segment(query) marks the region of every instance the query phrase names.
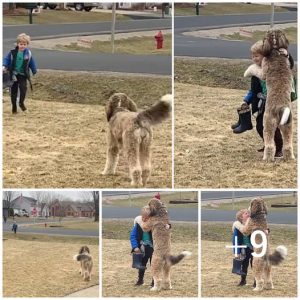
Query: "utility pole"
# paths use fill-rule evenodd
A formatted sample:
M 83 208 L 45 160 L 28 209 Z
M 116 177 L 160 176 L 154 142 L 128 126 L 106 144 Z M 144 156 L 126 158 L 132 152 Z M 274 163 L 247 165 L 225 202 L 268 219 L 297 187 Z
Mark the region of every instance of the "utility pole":
M 115 51 L 115 43 L 114 45 L 115 39 L 115 30 L 116 14 L 116 4 L 114 1 L 112 8 L 112 19 L 111 36 L 111 41 L 112 53 L 116 52 Z
M 274 3 L 271 3 L 271 15 L 270 26 L 271 30 L 274 26 L 274 19 L 275 7 Z

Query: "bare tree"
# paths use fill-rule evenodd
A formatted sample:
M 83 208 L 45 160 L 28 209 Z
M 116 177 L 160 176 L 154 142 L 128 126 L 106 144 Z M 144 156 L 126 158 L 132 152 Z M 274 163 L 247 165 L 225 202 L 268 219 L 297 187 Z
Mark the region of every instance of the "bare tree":
M 3 201 L 5 201 L 5 204 L 6 208 L 10 209 L 11 207 L 11 201 L 15 199 L 19 193 L 20 192 L 10 191 L 3 191 Z M 3 206 L 4 208 L 4 205 Z
M 100 196 L 99 195 L 99 191 L 83 191 L 85 192 L 81 192 L 83 198 L 87 200 L 92 200 L 94 202 L 95 210 L 95 216 L 94 220 L 95 222 L 99 222 L 99 200 Z

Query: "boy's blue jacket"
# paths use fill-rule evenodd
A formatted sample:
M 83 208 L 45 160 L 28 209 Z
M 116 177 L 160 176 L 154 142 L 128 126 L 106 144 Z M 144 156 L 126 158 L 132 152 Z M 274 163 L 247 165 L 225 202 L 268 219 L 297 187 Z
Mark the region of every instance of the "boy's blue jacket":
M 132 249 L 136 248 L 140 248 L 141 244 L 140 243 L 142 239 L 143 235 L 143 231 L 141 227 L 137 222 L 133 227 L 130 233 L 130 240 Z M 151 239 L 152 241 L 152 236 L 151 232 L 149 232 Z
M 25 72 L 28 79 L 30 78 L 29 69 L 31 70 L 32 74 L 36 74 L 37 72 L 37 67 L 34 59 L 32 55 L 30 50 L 27 47 L 24 51 L 24 52 Z M 13 68 L 14 70 L 15 58 L 16 56 L 18 51 L 18 47 L 15 47 L 17 48 L 11 50 L 3 59 L 3 66 L 5 66 L 10 72 L 12 77 Z

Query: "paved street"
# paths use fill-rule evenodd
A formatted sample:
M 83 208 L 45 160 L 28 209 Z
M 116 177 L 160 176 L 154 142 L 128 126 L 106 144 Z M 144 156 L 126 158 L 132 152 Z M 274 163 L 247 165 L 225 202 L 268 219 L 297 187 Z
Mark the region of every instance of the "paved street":
M 270 14 L 247 14 L 245 15 L 234 15 L 212 16 L 201 16 L 179 17 L 175 17 L 174 22 L 174 56 L 181 56 L 204 57 L 212 57 L 244 59 L 249 59 L 249 49 L 253 42 L 243 41 L 229 41 L 217 39 L 201 38 L 181 35 L 184 31 L 193 31 L 201 29 L 207 29 L 228 27 L 265 24 L 269 24 L 270 20 Z M 275 23 L 282 23 L 297 22 L 297 12 L 288 12 L 286 13 L 275 13 Z M 297 60 L 297 44 L 291 44 L 289 50 L 293 57 Z
M 171 75 L 172 65 L 171 56 L 163 55 L 139 55 L 117 54 L 86 53 L 57 51 L 53 50 L 32 49 L 32 53 L 36 59 L 39 69 L 67 70 L 68 71 L 97 71 L 135 73 L 165 75 Z M 34 39 L 46 39 L 51 37 L 74 36 L 82 36 L 92 34 L 110 33 L 111 22 L 101 22 L 97 23 L 54 24 L 40 25 L 3 26 L 3 53 L 5 54 L 13 47 L 17 35 L 22 32 L 26 32 Z M 171 19 L 149 19 L 143 20 L 120 21 L 116 23 L 116 33 L 166 29 L 170 29 L 172 25 Z

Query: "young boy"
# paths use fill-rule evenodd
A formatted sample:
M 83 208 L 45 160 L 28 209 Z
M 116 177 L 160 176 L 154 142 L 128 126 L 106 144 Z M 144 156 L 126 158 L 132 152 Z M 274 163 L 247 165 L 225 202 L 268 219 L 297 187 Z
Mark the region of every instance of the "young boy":
M 148 260 L 150 260 L 150 266 L 151 264 L 151 260 L 153 252 L 153 246 L 152 233 L 150 232 L 144 232 L 141 227 L 140 225 L 142 221 L 142 216 L 148 215 L 147 207 L 143 207 L 141 211 L 141 215 L 136 217 L 134 221 L 134 225 L 130 233 L 130 239 L 132 250 L 131 252 L 141 253 L 145 253 L 144 254 L 142 261 L 142 266 L 146 267 Z M 135 285 L 137 286 L 145 284 L 144 283 L 144 279 L 145 269 L 139 269 L 138 274 L 138 280 Z M 153 285 L 153 279 L 151 285 L 152 287 Z
M 262 51 L 263 43 L 262 39 L 251 46 L 251 54 L 254 65 L 251 65 L 245 72 L 244 77 L 251 77 L 251 88 L 247 94 L 244 98 L 244 102 L 248 106 L 250 103 L 252 106 L 252 114 L 257 113 L 256 122 L 256 129 L 261 138 L 263 139 L 263 118 L 265 110 L 265 100 L 267 95 L 266 82 L 261 79 L 262 75 L 261 64 L 262 64 L 263 56 Z M 282 153 L 283 142 L 281 133 L 278 127 L 275 132 L 274 140 L 276 148 L 275 158 L 280 158 L 283 156 Z M 234 133 L 241 133 L 248 129 L 252 129 L 252 125 L 253 124 L 249 125 L 249 120 L 251 123 L 251 115 L 250 112 L 248 116 L 247 114 L 248 119 L 243 120 L 245 124 L 240 124 L 240 121 L 232 126 Z M 289 56 L 290 64 L 292 70 L 294 62 L 291 56 Z M 261 153 L 264 149 L 264 148 L 257 150 Z
M 18 89 L 20 92 L 19 105 L 22 111 L 26 111 L 27 108 L 24 104 L 25 99 L 27 90 L 27 79 L 30 83 L 31 88 L 32 87 L 30 77 L 30 69 L 34 76 L 37 72 L 35 61 L 28 47 L 30 41 L 30 37 L 24 33 L 18 35 L 17 40 L 17 44 L 16 48 L 11 50 L 4 58 L 3 63 L 3 71 L 9 71 L 10 79 L 14 81 L 14 82 L 11 88 L 11 93 L 12 113 L 15 114 L 17 113 L 17 103 Z
M 238 286 L 241 286 L 246 285 L 246 280 L 247 274 L 249 263 L 250 261 L 252 264 L 252 257 L 251 253 L 253 252 L 253 248 L 250 241 L 250 236 L 245 236 L 237 229 L 239 228 L 246 223 L 247 219 L 249 218 L 250 214 L 248 209 L 241 209 L 241 210 L 237 212 L 236 217 L 237 221 L 234 222 L 232 228 L 233 234 L 232 239 L 234 244 L 235 238 L 237 236 L 238 245 L 245 245 L 248 247 L 246 248 L 239 248 L 237 249 L 237 253 L 243 261 L 242 266 L 242 270 L 246 275 L 241 275 L 241 280 Z M 255 281 L 254 284 L 255 286 Z
M 18 226 L 15 220 L 12 226 L 12 232 L 13 230 L 15 234 L 16 234 Z

